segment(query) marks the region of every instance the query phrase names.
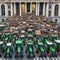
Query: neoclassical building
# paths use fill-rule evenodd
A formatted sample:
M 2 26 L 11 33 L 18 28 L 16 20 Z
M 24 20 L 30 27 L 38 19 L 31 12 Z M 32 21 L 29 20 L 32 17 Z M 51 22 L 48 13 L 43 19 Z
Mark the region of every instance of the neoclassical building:
M 37 15 L 43 15 L 47 17 L 51 17 L 49 18 L 53 17 L 51 18 L 57 18 L 55 19 L 60 18 L 60 0 L 0 0 L 0 20 L 4 21 L 3 20 L 5 19 L 15 15 L 20 15 L 20 16 L 26 13 L 33 13 Z

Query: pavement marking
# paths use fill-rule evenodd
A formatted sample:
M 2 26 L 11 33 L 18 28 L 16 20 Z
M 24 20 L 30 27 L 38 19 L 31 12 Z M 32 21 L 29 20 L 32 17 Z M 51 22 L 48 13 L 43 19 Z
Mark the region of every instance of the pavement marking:
M 52 59 L 53 60 L 55 60 L 53 56 Z
M 47 59 L 48 60 L 50 60 L 48 56 Z
M 58 60 L 57 56 L 56 58 L 55 56 L 55 60 Z
M 35 58 L 32 60 L 37 60 Z
M 44 60 L 46 60 L 45 56 L 43 59 Z
M 38 56 L 37 59 L 38 60 L 39 60 Z
M 40 60 L 44 60 L 41 58 L 40 56 Z

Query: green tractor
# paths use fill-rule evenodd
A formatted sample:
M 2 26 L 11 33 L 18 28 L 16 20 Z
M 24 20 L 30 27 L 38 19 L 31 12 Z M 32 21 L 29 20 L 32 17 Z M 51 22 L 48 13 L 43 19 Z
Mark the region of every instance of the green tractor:
M 3 41 L 0 41 L 0 55 L 1 57 L 4 52 L 5 45 Z
M 59 56 L 60 54 L 60 40 L 55 40 L 55 44 L 56 50 Z
M 55 35 L 51 35 L 50 38 L 51 41 L 55 42 L 56 39 L 57 41 L 57 36 Z
M 5 48 L 5 52 L 4 57 L 7 58 L 12 58 L 13 51 L 12 46 L 12 44 L 11 43 L 7 43 Z
M 44 43 L 45 43 L 49 41 L 49 40 L 48 36 L 46 36 L 42 37 L 43 44 Z
M 46 44 L 46 51 L 48 56 L 53 57 L 51 56 L 56 56 L 56 49 L 53 43 L 54 42 L 48 41 Z
M 28 58 L 33 58 L 34 56 L 34 50 L 33 43 L 30 39 L 30 41 L 26 43 L 26 53 Z
M 15 45 L 15 58 L 20 57 L 22 58 L 23 56 L 23 41 L 19 40 L 16 40 Z
M 6 29 L 6 25 L 2 25 L 4 24 L 0 25 L 0 30 L 1 32 Z
M 3 38 L 6 44 L 8 41 L 10 41 L 11 35 L 10 37 L 10 33 L 5 33 L 3 37 Z
M 44 57 L 42 56 L 46 56 L 45 49 L 44 45 L 42 41 L 38 40 L 36 46 L 36 51 L 38 55 L 39 56 Z

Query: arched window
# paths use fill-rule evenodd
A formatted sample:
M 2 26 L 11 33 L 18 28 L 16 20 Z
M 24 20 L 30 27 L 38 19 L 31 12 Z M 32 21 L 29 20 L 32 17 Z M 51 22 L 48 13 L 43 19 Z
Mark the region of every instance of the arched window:
M 1 5 L 1 15 L 4 16 L 5 16 L 5 6 L 3 5 Z
M 58 14 L 59 6 L 57 5 L 55 5 L 55 11 L 54 15 L 57 16 L 58 16 Z

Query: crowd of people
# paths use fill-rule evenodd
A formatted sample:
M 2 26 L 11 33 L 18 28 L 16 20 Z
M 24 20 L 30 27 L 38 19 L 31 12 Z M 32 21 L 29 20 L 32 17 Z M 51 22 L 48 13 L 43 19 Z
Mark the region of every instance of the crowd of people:
M 59 33 L 58 36 L 59 34 L 60 36 L 60 32 L 58 32 L 59 28 L 57 30 L 56 23 L 52 21 L 52 20 L 47 18 L 44 16 L 38 16 L 32 13 L 26 13 L 28 14 L 24 14 L 23 16 L 13 16 L 8 19 L 4 22 L 0 23 L 2 24 L 2 23 L 8 26 L 7 27 L 4 31 L 5 32 L 12 32 L 16 31 L 20 32 L 21 30 L 25 30 L 27 28 L 31 28 L 36 31 L 36 34 L 39 34 L 37 35 L 42 34 L 44 35 L 45 34 L 50 35 L 51 34 L 55 34 Z

